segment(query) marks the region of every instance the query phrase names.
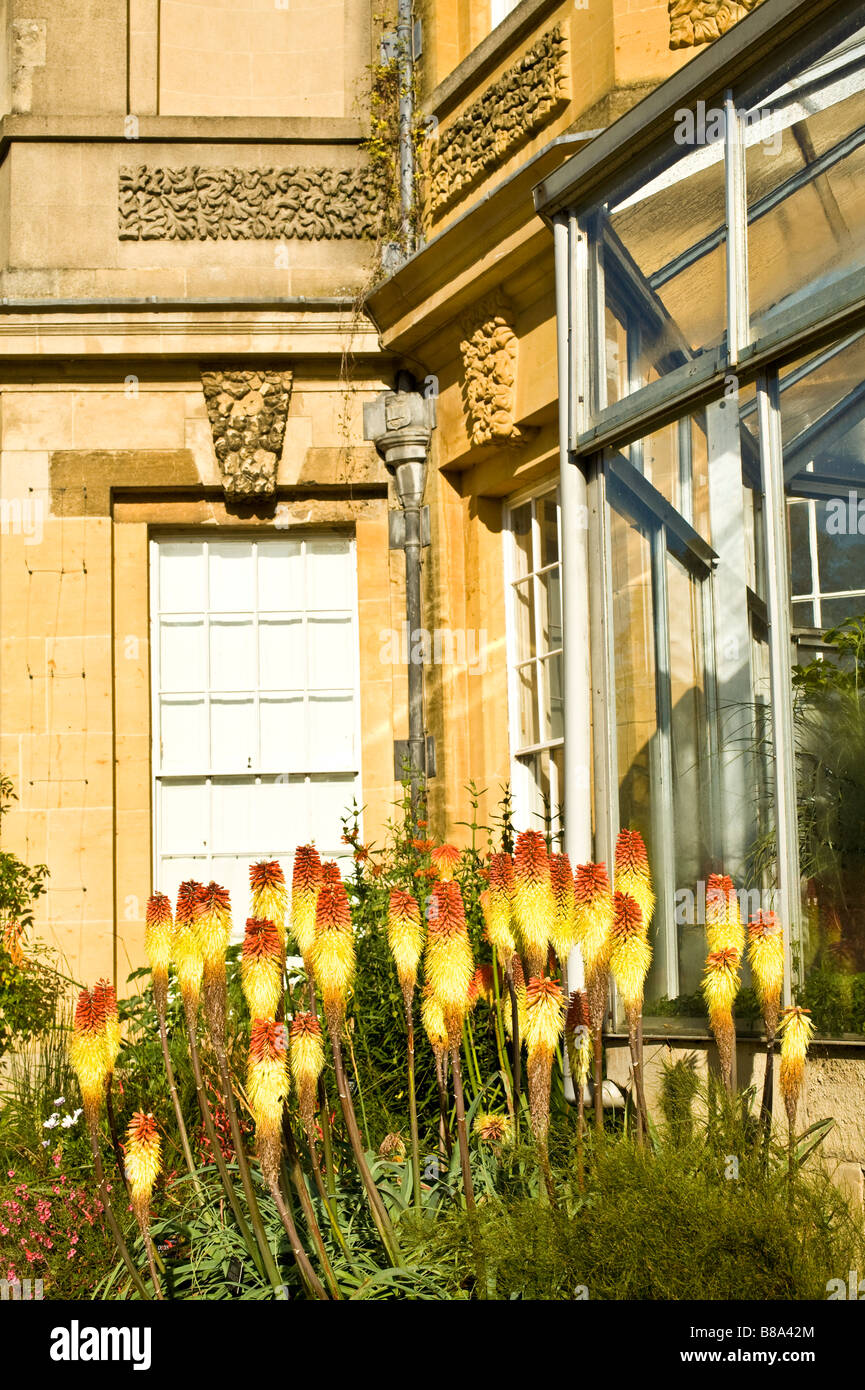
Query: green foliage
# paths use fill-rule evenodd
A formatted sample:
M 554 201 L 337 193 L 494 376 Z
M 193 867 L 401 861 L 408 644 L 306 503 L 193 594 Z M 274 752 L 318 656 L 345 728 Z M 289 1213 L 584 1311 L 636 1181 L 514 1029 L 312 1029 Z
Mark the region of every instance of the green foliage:
M 542 1203 L 514 1177 L 515 1160 L 500 1166 L 495 1190 L 479 1206 L 475 1226 L 455 1207 L 419 1227 L 410 1253 L 440 1273 L 450 1296 L 462 1297 L 475 1285 L 471 1274 L 481 1253 L 490 1296 L 497 1299 L 686 1300 L 825 1299 L 827 1281 L 862 1265 L 865 1242 L 845 1200 L 824 1173 L 797 1173 L 791 1182 L 782 1163 L 765 1165 L 742 1149 L 738 1177 L 729 1176 L 732 1134 L 721 1125 L 711 1141 L 700 1135 L 666 1135 L 642 1152 L 625 1138 L 607 1138 L 588 1154 L 582 1192 L 572 1144 L 553 1156 L 554 1181 L 560 1195 L 558 1208 Z
M 27 866 L 14 854 L 0 848 L 0 1055 L 35 1036 L 53 1021 L 61 989 L 52 954 L 44 947 L 31 948 L 25 958 L 22 945 L 33 925 L 36 901 L 44 892 L 48 871 L 45 865 Z M 3 817 L 16 797 L 10 780 L 0 775 L 0 832 Z

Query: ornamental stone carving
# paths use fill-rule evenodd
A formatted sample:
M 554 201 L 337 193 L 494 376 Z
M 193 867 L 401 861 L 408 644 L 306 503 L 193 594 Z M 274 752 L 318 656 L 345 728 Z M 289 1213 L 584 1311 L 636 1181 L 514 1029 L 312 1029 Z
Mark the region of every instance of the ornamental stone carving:
M 222 369 L 202 369 L 201 376 L 206 405 L 226 498 L 241 498 L 274 494 L 283 444 L 292 383 L 292 372 Z
M 475 102 L 452 122 L 438 139 L 431 159 L 429 203 L 431 212 L 441 211 L 508 157 L 568 103 L 568 77 L 565 64 L 566 40 L 560 28 L 556 27 L 548 32 L 512 67 Z
M 478 305 L 463 323 L 464 337 L 460 344 L 464 367 L 463 394 L 469 438 L 474 446 L 492 443 L 520 444 L 523 436 L 515 421 L 516 383 L 518 341 L 512 325 L 512 313 L 506 300 L 497 294 Z
M 670 47 L 676 49 L 703 44 L 715 40 L 727 32 L 735 23 L 759 4 L 761 0 L 668 0 L 671 30 Z
M 283 168 L 214 168 L 195 165 L 175 168 L 138 165 L 119 169 L 119 239 L 124 240 L 165 241 L 180 240 L 359 239 L 375 233 L 380 198 L 369 169 Z

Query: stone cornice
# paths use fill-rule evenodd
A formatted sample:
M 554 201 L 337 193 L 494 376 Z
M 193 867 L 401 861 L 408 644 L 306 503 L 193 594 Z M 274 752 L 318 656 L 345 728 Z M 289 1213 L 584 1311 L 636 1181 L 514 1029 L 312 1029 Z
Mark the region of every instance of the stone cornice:
M 10 141 L 124 143 L 133 151 L 137 143 L 262 144 L 356 145 L 366 138 L 368 132 L 363 122 L 353 118 L 322 117 L 227 117 L 139 116 L 134 127 L 128 124 L 130 117 L 121 116 L 52 116 L 8 114 L 0 118 L 0 144 Z

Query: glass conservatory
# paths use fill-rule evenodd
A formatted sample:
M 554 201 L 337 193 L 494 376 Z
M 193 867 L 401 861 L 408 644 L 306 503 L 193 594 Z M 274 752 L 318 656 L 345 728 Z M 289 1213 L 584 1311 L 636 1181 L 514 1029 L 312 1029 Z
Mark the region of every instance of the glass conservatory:
M 865 692 L 865 492 L 865 5 L 821 0 L 764 0 L 764 4 L 536 187 L 534 201 L 555 235 L 559 356 L 565 672 L 565 826 L 568 851 L 608 860 L 620 825 L 640 828 L 649 846 L 659 900 L 646 1014 L 692 1016 L 704 961 L 705 884 L 710 873 L 728 873 L 742 892 L 744 913 L 773 908 L 784 922 L 789 991 L 803 989 L 823 1034 L 860 1034 L 865 1023 Z

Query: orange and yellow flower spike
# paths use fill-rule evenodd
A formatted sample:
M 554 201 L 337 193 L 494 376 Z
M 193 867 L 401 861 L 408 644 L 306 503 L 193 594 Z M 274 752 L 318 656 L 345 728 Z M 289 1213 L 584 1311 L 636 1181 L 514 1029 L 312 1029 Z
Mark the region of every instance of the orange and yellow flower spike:
M 702 982 L 702 990 L 708 1007 L 710 1023 L 718 1046 L 722 1077 L 728 1090 L 732 1087 L 732 1069 L 735 1044 L 735 1029 L 733 1019 L 733 1006 L 740 987 L 740 955 L 734 948 L 728 948 L 709 953 Z
M 316 905 L 323 878 L 321 861 L 318 853 L 313 845 L 304 845 L 297 848 L 294 859 L 292 879 L 290 933 L 303 957 L 308 976 L 312 974 L 312 952 L 315 936 Z
M 562 968 L 566 967 L 568 958 L 577 941 L 575 884 L 568 855 L 555 853 L 550 856 L 550 875 L 555 911 L 550 930 L 550 941 Z
M 260 1020 L 272 1020 L 275 1016 L 283 991 L 283 956 L 279 936 L 275 925 L 266 919 L 248 918 L 246 924 L 246 929 L 241 955 L 241 982 L 251 1017 Z
M 617 890 L 614 895 L 614 915 L 610 961 L 610 967 L 627 1012 L 639 1011 L 642 1007 L 645 982 L 651 962 L 652 954 L 642 910 L 634 897 L 627 893 Z
M 768 1039 L 774 1039 L 777 1030 L 784 975 L 784 947 L 782 926 L 773 912 L 758 912 L 751 917 L 748 930 L 748 957 L 756 992 L 762 1011 Z
M 229 891 L 212 881 L 199 893 L 198 908 L 198 927 L 204 962 L 203 985 L 206 1012 L 212 1041 L 217 1049 L 224 1049 L 227 1002 L 227 993 L 225 957 L 230 940 L 232 920 Z
M 555 904 L 551 883 L 549 854 L 543 835 L 534 831 L 525 831 L 518 836 L 515 851 L 515 878 L 514 913 L 517 941 L 529 975 L 542 976 L 546 967 L 551 930 L 555 916 Z
M 424 931 L 419 906 L 412 894 L 394 888 L 390 894 L 387 922 L 388 943 L 395 963 L 406 1006 L 409 1007 L 417 982 L 417 971 L 423 949 Z
M 77 1001 L 72 1030 L 69 1040 L 69 1054 L 70 1062 L 78 1080 L 85 1117 L 92 1133 L 95 1133 L 99 1115 L 105 1094 L 105 1085 L 108 1074 L 108 1057 L 106 1045 L 104 1016 L 91 991 L 85 988 L 81 990 Z
M 481 904 L 485 920 L 487 940 L 495 949 L 506 971 L 510 970 L 510 963 L 516 949 L 513 912 L 514 907 L 515 881 L 513 861 L 510 854 L 502 852 L 490 855 L 489 872 L 489 887 L 481 895 Z
M 125 1165 L 131 1205 L 144 1233 L 149 1227 L 149 1210 L 154 1184 L 161 1171 L 161 1143 L 153 1113 L 134 1112 L 128 1127 L 125 1148 Z
M 277 930 L 281 946 L 284 952 L 286 937 L 286 914 L 288 902 L 288 894 L 282 869 L 278 861 L 260 861 L 250 866 L 251 910 L 251 917 L 271 921 Z
M 180 885 L 175 912 L 175 922 L 172 946 L 172 953 L 188 1019 L 194 1019 L 198 1009 L 204 966 L 204 959 L 198 927 L 198 906 L 202 885 L 194 881 L 186 881 Z
M 315 922 L 315 936 L 312 949 L 312 963 L 316 984 L 322 997 L 325 1015 L 330 1030 L 340 1032 L 355 969 L 355 955 L 354 936 L 348 897 L 337 864 L 330 862 L 323 865 L 324 880 L 317 899 Z
M 784 1010 L 779 1029 L 781 1040 L 781 1057 L 779 1084 L 784 1099 L 791 1135 L 794 1128 L 797 1110 L 803 1086 L 805 1065 L 809 1045 L 815 1029 L 808 1010 L 797 1006 Z
M 145 953 L 151 970 L 154 999 L 158 1015 L 163 1016 L 167 1006 L 168 977 L 171 955 L 174 926 L 170 900 L 165 894 L 157 893 L 148 898 L 145 923 Z
M 558 982 L 554 979 L 531 977 L 526 988 L 526 1014 L 525 1037 L 527 1052 L 527 1069 L 532 1130 L 536 1139 L 545 1142 L 549 1127 L 549 1109 L 552 1062 L 564 1025 L 564 998 Z
M 121 1046 L 121 1032 L 115 987 L 107 979 L 100 979 L 93 988 L 94 1008 L 101 1020 L 104 1031 L 107 1069 L 106 1081 L 112 1077 Z
M 575 929 L 584 964 L 591 1026 L 595 1032 L 602 1029 L 607 1006 L 609 961 L 612 944 L 612 930 L 615 916 L 612 893 L 606 865 L 601 862 L 578 865 L 575 875 Z
M 727 875 L 711 874 L 707 880 L 706 889 L 706 931 L 709 954 L 732 949 L 743 955 L 745 947 L 745 933 L 742 921 L 737 893 L 731 877 Z
M 495 990 L 492 963 L 483 961 L 475 970 L 469 986 L 469 1006 L 471 1010 L 482 1000 L 489 1007 L 493 1007 L 495 1000 Z
M 252 1026 L 248 1057 L 247 1088 L 251 1110 L 256 1128 L 256 1150 L 264 1177 L 271 1188 L 278 1187 L 282 1139 L 282 1112 L 289 1085 L 284 1025 L 269 1019 L 254 1019 Z
M 459 1047 L 463 1021 L 468 1010 L 470 985 L 474 968 L 473 956 L 467 928 L 461 890 L 455 880 L 436 881 L 433 887 L 428 912 L 429 924 L 425 956 L 425 976 L 443 1012 L 450 1050 Z
M 289 1032 L 289 1060 L 291 1073 L 298 1094 L 301 1117 L 309 1139 L 313 1143 L 315 1132 L 315 1112 L 318 1081 L 324 1066 L 325 1057 L 322 1030 L 318 1019 L 314 1014 L 305 1012 L 294 1015 Z
M 437 1060 L 440 1061 L 446 1054 L 448 1046 L 448 1034 L 443 1010 L 430 985 L 426 984 L 423 989 L 421 1000 L 421 1017 L 426 1034 Z
M 478 1113 L 475 1118 L 473 1126 L 473 1133 L 478 1141 L 496 1148 L 507 1147 L 513 1143 L 514 1135 L 514 1129 L 513 1122 L 508 1115 L 484 1113 Z
M 616 845 L 614 869 L 614 890 L 627 894 L 635 900 L 640 908 L 646 930 L 650 927 L 656 899 L 653 891 L 651 875 L 645 844 L 639 831 L 624 829 L 619 832 Z
M 446 844 L 432 849 L 430 856 L 432 867 L 436 870 L 439 881 L 444 882 L 451 881 L 454 877 L 461 858 L 461 851 L 451 844 Z

